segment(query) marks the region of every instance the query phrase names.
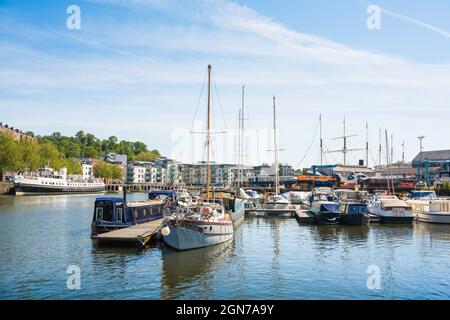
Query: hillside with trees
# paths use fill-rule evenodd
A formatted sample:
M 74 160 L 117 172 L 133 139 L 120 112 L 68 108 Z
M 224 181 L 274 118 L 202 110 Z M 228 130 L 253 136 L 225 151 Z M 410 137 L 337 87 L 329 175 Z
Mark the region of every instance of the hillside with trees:
M 73 137 L 63 136 L 61 133 L 57 132 L 47 136 L 37 136 L 36 141 L 30 140 L 22 141 L 16 140 L 9 134 L 0 132 L 0 174 L 3 172 L 16 172 L 33 171 L 45 166 L 49 166 L 56 170 L 65 167 L 68 169 L 68 174 L 81 174 L 81 167 L 76 159 L 83 158 L 91 158 L 99 160 L 94 168 L 94 172 L 95 176 L 107 179 L 120 179 L 123 174 L 122 168 L 100 161 L 106 153 L 115 153 L 126 154 L 130 160 L 152 161 L 160 156 L 159 150 L 149 150 L 146 144 L 142 142 L 134 142 L 119 140 L 115 135 L 103 140 L 96 137 L 92 134 L 79 131 Z

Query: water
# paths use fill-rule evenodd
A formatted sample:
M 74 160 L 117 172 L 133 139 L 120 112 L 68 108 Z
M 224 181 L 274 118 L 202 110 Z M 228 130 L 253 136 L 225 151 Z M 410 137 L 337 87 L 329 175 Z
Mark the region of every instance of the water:
M 367 227 L 299 225 L 295 219 L 247 218 L 237 231 L 233 241 L 222 245 L 186 252 L 176 252 L 159 245 L 145 250 L 105 248 L 94 247 L 89 237 L 95 195 L 0 197 L 0 299 L 378 299 L 450 299 L 450 226 L 416 223 L 412 226 L 396 226 L 374 225 Z M 66 285 L 68 265 L 78 265 L 81 270 L 81 290 L 69 290 Z M 381 271 L 381 290 L 370 290 L 367 286 L 367 267 L 377 265 Z M 129 195 L 136 199 L 146 196 L 145 195 Z

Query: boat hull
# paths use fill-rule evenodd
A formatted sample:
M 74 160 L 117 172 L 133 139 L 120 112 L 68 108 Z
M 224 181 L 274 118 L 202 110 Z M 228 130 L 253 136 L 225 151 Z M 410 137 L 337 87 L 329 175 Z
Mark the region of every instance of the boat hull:
M 380 216 L 381 221 L 382 223 L 395 224 L 412 224 L 414 217 L 412 216 L 401 216 L 403 217 L 397 216 Z
M 230 214 L 232 219 L 234 228 L 236 228 L 241 224 L 242 224 L 245 218 L 245 204 L 244 200 L 238 199 L 236 199 L 234 207 L 234 211 Z
M 314 220 L 316 224 L 323 225 L 334 225 L 341 224 L 342 222 L 342 217 L 339 215 L 333 214 L 329 214 L 321 213 L 319 214 L 315 214 L 314 216 Z
M 369 223 L 369 216 L 365 214 L 353 214 L 349 215 L 343 215 L 343 223 L 349 225 L 365 225 Z
M 186 222 L 180 223 L 178 222 L 169 224 L 170 234 L 163 237 L 164 242 L 171 247 L 178 250 L 190 250 L 215 245 L 229 241 L 233 239 L 233 223 L 228 223 L 224 224 L 220 223 L 206 223 Z
M 430 223 L 441 224 L 450 224 L 450 214 L 446 213 L 417 213 L 416 216 L 417 221 Z
M 85 187 L 78 187 L 56 186 L 50 186 L 46 185 L 44 186 L 34 185 L 30 185 L 18 183 L 19 184 L 15 184 L 14 190 L 16 195 L 21 195 L 44 194 L 64 194 L 87 193 L 100 193 L 105 192 L 105 186 Z

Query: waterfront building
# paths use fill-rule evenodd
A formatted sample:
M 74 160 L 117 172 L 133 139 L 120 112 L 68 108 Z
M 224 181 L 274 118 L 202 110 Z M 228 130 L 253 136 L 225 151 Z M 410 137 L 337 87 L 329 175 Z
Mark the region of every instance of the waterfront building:
M 134 161 L 136 162 L 129 162 L 127 166 L 127 182 L 130 183 L 145 183 L 148 178 L 147 171 L 148 166 L 146 166 L 146 164 L 142 162 Z
M 8 126 L 7 124 L 2 124 L 4 123 L 0 122 L 0 132 L 6 133 L 11 135 L 15 140 L 22 141 L 28 140 L 33 141 L 37 140 L 36 139 L 33 134 L 28 133 L 24 133 L 23 131 L 13 127 Z

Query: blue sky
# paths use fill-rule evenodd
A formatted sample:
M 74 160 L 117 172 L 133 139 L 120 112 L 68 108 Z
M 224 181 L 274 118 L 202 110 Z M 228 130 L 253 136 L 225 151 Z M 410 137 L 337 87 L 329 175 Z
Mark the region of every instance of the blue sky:
M 411 159 L 418 150 L 417 135 L 425 135 L 424 145 L 427 150 L 449 148 L 448 141 L 443 136 L 450 113 L 450 2 L 444 0 L 422 1 L 374 1 L 381 9 L 381 30 L 369 30 L 366 26 L 368 1 L 360 0 L 276 1 L 138 0 L 40 1 L 0 0 L 0 121 L 40 134 L 58 131 L 71 136 L 78 130 L 90 131 L 103 139 L 113 135 L 130 140 L 140 140 L 170 156 L 189 162 L 202 159 L 200 136 L 188 134 L 192 124 L 204 119 L 205 95 L 200 98 L 199 117 L 194 117 L 208 62 L 212 64 L 218 93 L 215 98 L 216 130 L 221 131 L 226 127 L 228 134 L 216 137 L 216 161 L 231 162 L 235 160 L 234 136 L 240 99 L 240 87 L 245 83 L 248 114 L 247 163 L 271 162 L 271 154 L 265 151 L 271 147 L 271 95 L 277 96 L 280 145 L 287 150 L 279 155 L 283 162 L 304 166 L 319 162 L 317 135 L 308 154 L 308 147 L 313 140 L 319 114 L 323 113 L 323 136 L 328 150 L 341 148 L 339 142 L 330 139 L 341 135 L 343 116 L 347 117 L 348 131 L 359 135 L 349 140 L 349 147 L 363 148 L 365 122 L 369 121 L 370 165 L 377 159 L 378 129 L 382 127 L 394 135 L 395 160 L 401 157 L 401 142 L 405 139 L 406 159 Z M 74 3 L 81 8 L 81 30 L 66 29 L 66 8 Z M 327 154 L 326 162 L 341 161 L 342 156 Z M 351 163 L 364 156 L 362 151 L 348 156 Z

